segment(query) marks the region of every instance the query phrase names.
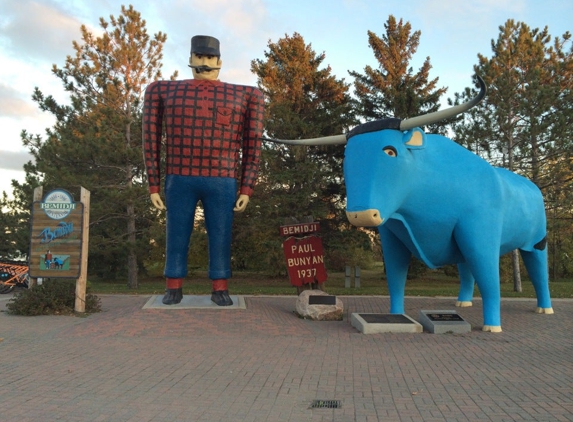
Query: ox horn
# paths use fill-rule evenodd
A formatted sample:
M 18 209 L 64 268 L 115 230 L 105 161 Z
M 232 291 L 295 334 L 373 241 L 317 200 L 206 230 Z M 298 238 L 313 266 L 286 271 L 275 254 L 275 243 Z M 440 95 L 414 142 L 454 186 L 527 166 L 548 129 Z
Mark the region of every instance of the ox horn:
M 476 97 L 465 103 L 443 110 L 406 119 L 401 121 L 399 129 L 403 131 L 409 130 L 415 127 L 423 126 L 431 124 L 450 118 L 467 111 L 479 103 L 483 99 L 486 94 L 487 90 L 485 83 L 479 75 L 476 75 L 480 86 L 480 91 Z M 347 143 L 347 136 L 343 134 L 339 135 L 315 138 L 308 139 L 282 140 L 262 137 L 263 140 L 290 145 L 303 145 L 307 146 L 330 145 L 337 145 Z
M 467 111 L 479 103 L 483 99 L 486 94 L 487 90 L 485 83 L 479 75 L 476 75 L 480 86 L 480 91 L 476 97 L 465 103 L 443 110 L 428 114 L 418 116 L 407 119 L 401 121 L 400 126 L 400 130 L 405 131 L 409 130 L 413 128 L 431 124 L 450 118 Z
M 282 140 L 269 138 L 262 138 L 263 140 L 278 143 L 290 145 L 303 145 L 307 146 L 328 145 L 334 145 L 345 144 L 347 141 L 346 135 L 342 134 L 343 135 L 338 135 L 323 137 L 307 139 L 286 140 Z

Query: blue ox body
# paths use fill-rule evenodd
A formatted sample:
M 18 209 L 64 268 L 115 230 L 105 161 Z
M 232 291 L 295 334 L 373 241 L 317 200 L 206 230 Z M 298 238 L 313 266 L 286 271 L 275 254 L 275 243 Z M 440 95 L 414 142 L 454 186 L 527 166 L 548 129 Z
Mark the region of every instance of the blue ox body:
M 347 193 L 347 214 L 350 222 L 358 226 L 376 226 L 380 234 L 391 301 L 390 313 L 404 313 L 404 291 L 408 268 L 412 254 L 432 269 L 448 264 L 458 264 L 461 281 L 458 305 L 471 306 L 475 279 L 483 298 L 484 331 L 501 331 L 500 302 L 499 256 L 518 248 L 536 290 L 539 313 L 552 313 L 548 282 L 545 209 L 541 192 L 532 182 L 505 169 L 493 167 L 484 160 L 451 140 L 439 135 L 427 134 L 418 128 L 401 132 L 398 119 L 386 119 L 359 126 L 348 134 L 344 162 L 344 171 Z
M 499 256 L 519 248 L 537 295 L 537 313 L 553 314 L 548 284 L 545 211 L 541 191 L 530 181 L 507 170 L 495 167 L 444 136 L 423 133 L 420 127 L 447 119 L 469 110 L 484 98 L 487 90 L 483 79 L 477 76 L 480 87 L 480 93 L 468 102 L 440 111 L 407 119 L 384 119 L 359 125 L 347 134 L 304 140 L 268 140 L 293 145 L 324 145 L 345 144 L 344 172 L 347 194 L 347 217 L 353 225 L 365 227 L 377 227 L 380 234 L 390 295 L 390 313 L 404 313 L 404 294 L 408 268 L 413 255 L 432 268 L 457 263 L 461 281 L 457 306 L 470 306 L 476 281 L 483 300 L 484 331 L 501 332 L 500 301 Z
M 390 313 L 404 314 L 404 292 L 409 264 L 413 255 L 432 268 L 448 264 L 458 264 L 461 282 L 457 306 L 470 306 L 476 281 L 483 300 L 484 331 L 501 332 L 499 272 L 499 256 L 518 248 L 537 294 L 537 313 L 552 314 L 547 265 L 545 210 L 541 191 L 530 181 L 507 170 L 493 167 L 486 161 L 449 139 L 439 135 L 426 134 L 419 128 L 467 112 L 482 100 L 486 93 L 485 82 L 477 75 L 480 93 L 468 102 L 440 111 L 407 119 L 383 119 L 357 126 L 347 134 L 310 139 L 281 140 L 273 139 L 267 140 L 292 145 L 324 145 L 347 144 L 344 159 L 344 176 L 346 181 L 347 203 L 346 213 L 350 222 L 358 227 L 377 227 L 380 234 L 390 294 Z

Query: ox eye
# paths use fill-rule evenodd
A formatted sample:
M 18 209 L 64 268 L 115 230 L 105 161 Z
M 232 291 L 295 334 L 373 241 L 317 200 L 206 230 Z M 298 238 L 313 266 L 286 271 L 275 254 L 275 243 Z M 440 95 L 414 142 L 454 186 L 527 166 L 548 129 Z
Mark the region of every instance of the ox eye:
M 383 150 L 388 156 L 393 157 L 397 157 L 397 150 L 392 146 L 386 146 L 388 147 L 384 147 Z

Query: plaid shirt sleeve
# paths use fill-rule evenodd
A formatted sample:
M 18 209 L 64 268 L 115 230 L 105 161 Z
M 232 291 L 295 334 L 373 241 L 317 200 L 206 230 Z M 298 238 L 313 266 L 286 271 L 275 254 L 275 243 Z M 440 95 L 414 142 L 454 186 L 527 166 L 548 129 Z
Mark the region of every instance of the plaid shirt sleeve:
M 250 99 L 247 106 L 243 132 L 242 155 L 242 170 L 240 194 L 252 195 L 258 173 L 260 157 L 261 143 L 263 128 L 264 100 L 262 92 L 256 88 L 252 88 Z
M 165 88 L 161 82 L 154 82 L 147 87 L 144 97 L 143 116 L 143 126 L 142 130 L 143 136 L 143 148 L 144 160 L 146 167 L 150 193 L 159 193 L 160 187 L 160 166 L 163 108 L 161 92 Z

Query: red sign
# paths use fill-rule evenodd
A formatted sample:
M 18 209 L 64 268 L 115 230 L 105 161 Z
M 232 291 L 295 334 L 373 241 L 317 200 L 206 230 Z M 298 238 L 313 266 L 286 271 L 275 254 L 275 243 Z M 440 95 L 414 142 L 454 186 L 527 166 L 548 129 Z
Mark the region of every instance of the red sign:
M 315 235 L 301 238 L 290 237 L 283 242 L 283 248 L 287 263 L 287 269 L 292 286 L 299 286 L 310 283 L 323 283 L 327 278 L 326 270 L 324 264 L 324 254 L 321 239 Z M 318 227 L 318 223 L 312 223 L 307 225 L 316 224 Z

